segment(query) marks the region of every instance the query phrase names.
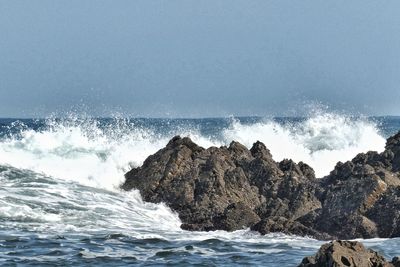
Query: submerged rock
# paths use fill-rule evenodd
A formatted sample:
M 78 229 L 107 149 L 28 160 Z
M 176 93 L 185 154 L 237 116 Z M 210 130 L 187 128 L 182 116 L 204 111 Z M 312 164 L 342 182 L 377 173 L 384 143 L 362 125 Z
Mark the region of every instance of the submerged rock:
M 400 266 L 400 262 L 398 258 L 393 258 L 392 262 L 387 262 L 383 256 L 376 252 L 370 249 L 366 249 L 360 242 L 352 241 L 332 241 L 321 246 L 316 255 L 314 256 L 304 258 L 299 267 L 318 267 L 322 266 L 331 267 L 396 267 Z
M 233 142 L 227 147 L 212 147 L 205 149 L 195 144 L 188 138 L 175 137 L 162 149 L 147 158 L 142 166 L 131 170 L 125 175 L 126 181 L 121 187 L 126 190 L 138 189 L 145 201 L 165 203 L 180 215 L 183 229 L 208 231 L 217 229 L 231 231 L 250 227 L 263 234 L 271 232 L 281 232 L 324 239 L 341 238 L 345 239 L 379 237 L 400 237 L 400 133 L 388 139 L 385 151 L 380 154 L 373 152 L 359 154 L 351 161 L 339 163 L 329 175 L 321 179 L 316 179 L 312 168 L 303 162 L 296 163 L 288 159 L 278 162 L 274 161 L 269 151 L 263 143 L 257 141 L 250 150 L 237 142 Z

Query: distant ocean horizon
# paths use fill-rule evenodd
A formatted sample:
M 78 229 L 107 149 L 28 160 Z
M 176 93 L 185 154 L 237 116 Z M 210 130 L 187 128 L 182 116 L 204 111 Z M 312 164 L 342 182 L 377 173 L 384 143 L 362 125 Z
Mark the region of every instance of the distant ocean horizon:
M 328 175 L 338 161 L 350 160 L 359 153 L 370 151 L 383 151 L 387 138 L 400 130 L 400 116 L 355 116 L 324 112 L 318 112 L 307 117 L 262 117 L 258 116 L 203 118 L 103 118 L 74 115 L 68 115 L 64 118 L 26 119 L 0 118 L 0 266 L 22 265 L 27 266 L 124 266 L 128 264 L 185 266 L 189 264 L 228 266 L 259 265 L 274 266 L 297 266 L 303 257 L 313 255 L 323 242 L 310 238 L 275 233 L 264 236 L 246 229 L 234 232 L 217 231 L 213 232 L 190 232 L 181 230 L 179 217 L 165 205 L 144 202 L 137 191 L 125 192 L 118 189 L 124 180 L 124 174 L 133 167 L 140 166 L 147 157 L 166 145 L 174 135 L 187 136 L 202 147 L 225 146 L 234 140 L 250 147 L 256 141 L 264 142 L 276 161 L 287 158 L 304 162 L 313 167 L 318 178 Z M 400 238 L 382 239 L 361 240 L 365 245 L 378 251 L 390 259 L 400 251 Z

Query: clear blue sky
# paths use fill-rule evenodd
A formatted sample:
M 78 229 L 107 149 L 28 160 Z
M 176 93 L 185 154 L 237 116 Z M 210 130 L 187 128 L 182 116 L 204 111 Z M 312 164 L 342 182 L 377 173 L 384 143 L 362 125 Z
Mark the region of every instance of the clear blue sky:
M 127 1 L 65 1 L 46 0 L 36 1 L 0 0 L 0 117 L 36 117 L 78 108 L 97 116 L 118 112 L 131 116 L 174 117 L 191 117 L 241 115 L 295 115 L 308 103 L 322 103 L 337 110 L 373 115 L 391 114 L 400 116 L 400 1 L 287 1 L 283 0 L 269 1 L 173 1 L 139 0 Z

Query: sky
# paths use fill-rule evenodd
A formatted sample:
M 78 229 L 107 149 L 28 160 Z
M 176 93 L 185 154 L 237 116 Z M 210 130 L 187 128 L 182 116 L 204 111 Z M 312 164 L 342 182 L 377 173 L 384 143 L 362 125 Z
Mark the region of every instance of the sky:
M 376 115 L 400 115 L 400 1 L 347 1 L 288 1 L 284 0 L 268 1 L 165 0 L 102 1 L 50 0 L 33 1 L 0 0 L 0 117 L 42 117 L 69 112 L 83 112 L 96 116 L 109 116 L 115 114 L 133 117 L 208 117 L 257 115 L 262 116 L 294 116 L 302 114 L 315 105 L 353 114 Z

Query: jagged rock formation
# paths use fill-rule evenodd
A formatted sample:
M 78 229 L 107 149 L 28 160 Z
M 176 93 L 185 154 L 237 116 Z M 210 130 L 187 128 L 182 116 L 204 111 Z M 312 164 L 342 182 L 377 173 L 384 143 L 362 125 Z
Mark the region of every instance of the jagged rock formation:
M 316 226 L 316 229 L 323 232 L 327 232 L 339 238 L 345 239 L 363 237 L 361 238 L 384 237 L 400 237 L 400 137 L 400 132 L 398 134 L 388 139 L 385 151 L 380 154 L 374 152 L 362 153 L 358 155 L 351 161 L 344 163 L 338 163 L 330 175 L 322 179 L 320 184 L 324 191 L 320 198 L 322 204 L 322 208 L 318 213 L 318 217 L 313 221 L 306 222 Z
M 359 154 L 351 162 L 339 163 L 327 177 L 316 180 L 313 169 L 303 162 L 296 163 L 291 160 L 274 161 L 268 149 L 260 142 L 256 142 L 250 150 L 239 143 L 233 141 L 229 147 L 211 147 L 207 149 L 200 147 L 187 138 L 175 137 L 162 149 L 147 158 L 141 167 L 132 169 L 125 175 L 126 181 L 121 187 L 126 190 L 138 189 L 146 202 L 164 202 L 179 214 L 183 229 L 206 231 L 220 229 L 230 231 L 249 227 L 261 233 L 278 232 L 312 236 L 319 239 L 340 238 L 344 239 L 378 237 L 400 237 L 400 132 L 398 134 L 388 139 L 385 151 L 380 154 L 373 152 Z
M 304 258 L 299 267 L 318 267 L 322 266 L 331 267 L 400 267 L 400 259 L 396 257 L 390 262 L 387 262 L 383 256 L 376 252 L 370 249 L 366 249 L 360 242 L 350 241 L 334 241 L 323 245 L 322 245 L 316 255 L 314 256 Z

